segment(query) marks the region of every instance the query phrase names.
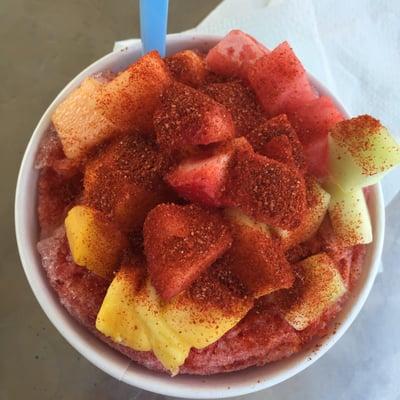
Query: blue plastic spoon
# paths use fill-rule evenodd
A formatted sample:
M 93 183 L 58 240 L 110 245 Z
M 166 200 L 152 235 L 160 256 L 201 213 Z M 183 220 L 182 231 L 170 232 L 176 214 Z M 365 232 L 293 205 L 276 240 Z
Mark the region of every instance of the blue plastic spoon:
M 169 0 L 140 0 L 140 26 L 142 45 L 142 50 L 144 54 L 152 50 L 157 50 L 161 56 L 165 56 L 165 49 L 167 28 L 168 12 L 168 6 Z

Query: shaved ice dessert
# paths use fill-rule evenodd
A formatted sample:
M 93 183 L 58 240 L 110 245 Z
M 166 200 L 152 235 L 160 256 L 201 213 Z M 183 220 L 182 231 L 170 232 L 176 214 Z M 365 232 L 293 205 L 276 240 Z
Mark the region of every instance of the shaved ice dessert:
M 287 41 L 270 50 L 242 31 L 233 30 L 205 55 L 190 48 L 162 59 L 156 51 L 148 53 L 119 73 L 107 71 L 88 77 L 58 105 L 37 154 L 38 182 L 38 216 L 41 237 L 37 247 L 50 284 L 67 311 L 94 335 L 130 359 L 150 369 L 174 375 L 181 374 L 209 375 L 263 365 L 292 355 L 309 346 L 312 340 L 325 335 L 353 290 L 361 273 L 368 244 L 374 241 L 368 207 L 368 186 L 374 184 L 388 171 L 400 163 L 400 147 L 379 120 L 367 115 L 347 119 L 331 98 L 319 94 L 310 81 L 304 68 Z

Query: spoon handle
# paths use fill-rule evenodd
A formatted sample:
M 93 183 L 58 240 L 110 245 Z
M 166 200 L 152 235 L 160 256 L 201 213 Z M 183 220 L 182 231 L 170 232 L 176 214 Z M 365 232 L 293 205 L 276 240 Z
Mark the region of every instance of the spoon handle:
M 165 56 L 165 48 L 167 28 L 168 12 L 168 6 L 169 0 L 140 0 L 140 26 L 142 45 L 142 50 L 144 54 L 152 50 L 157 50 L 161 56 Z

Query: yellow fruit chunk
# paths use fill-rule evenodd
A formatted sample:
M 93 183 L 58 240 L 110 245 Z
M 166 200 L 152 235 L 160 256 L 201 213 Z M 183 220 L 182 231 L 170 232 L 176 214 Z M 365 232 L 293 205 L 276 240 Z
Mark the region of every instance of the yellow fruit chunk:
M 186 338 L 183 332 L 176 331 L 170 326 L 169 322 L 165 317 L 162 303 L 154 288 L 148 279 L 145 284 L 142 291 L 138 293 L 135 299 L 135 308 L 141 322 L 146 328 L 148 334 L 148 338 L 151 344 L 151 348 L 155 355 L 166 369 L 168 369 L 174 375 L 178 373 L 180 367 L 184 362 L 190 352 L 191 344 Z
M 104 116 L 124 132 L 146 132 L 152 130 L 152 116 L 160 100 L 160 97 L 164 90 L 171 82 L 171 77 L 164 62 L 156 51 L 152 51 L 142 57 L 131 65 L 110 82 L 104 85 L 101 95 L 99 97 L 98 104 L 101 108 Z
M 348 191 L 368 186 L 376 183 L 391 169 L 400 164 L 400 146 L 395 139 L 390 133 L 379 121 L 368 115 L 363 115 L 351 119 L 342 121 L 333 126 L 329 133 L 329 171 L 330 179 L 344 191 Z
M 225 208 L 224 213 L 225 217 L 232 223 L 240 225 L 254 229 L 270 237 L 271 236 L 269 227 L 267 224 L 257 221 L 245 214 L 237 208 Z
M 107 291 L 107 293 L 96 319 L 96 328 L 105 335 L 112 338 L 114 342 L 123 344 L 139 351 L 150 351 L 152 348 L 145 325 L 141 321 L 135 307 L 137 292 L 141 283 L 141 272 L 139 268 L 123 267 L 117 273 Z
M 332 305 L 346 292 L 346 287 L 332 259 L 325 253 L 320 253 L 304 260 L 299 263 L 299 277 L 297 278 L 293 288 L 289 289 L 288 294 L 288 300 L 292 299 L 292 304 L 284 310 L 284 317 L 289 324 L 299 331 L 308 327 L 311 323 L 315 321 Z
M 116 342 L 123 344 L 135 350 L 147 351 L 152 350 L 161 363 L 173 375 L 179 372 L 179 367 L 183 365 L 192 347 L 203 348 L 216 341 L 243 318 L 252 306 L 252 300 L 247 298 L 242 299 L 231 293 L 229 288 L 220 283 L 214 275 L 206 274 L 201 278 L 187 291 L 170 302 L 166 303 L 162 301 L 156 292 L 149 279 L 143 279 L 143 274 L 138 273 L 138 266 L 124 266 L 119 270 L 111 284 L 104 299 L 96 320 L 96 328 L 101 332 Z M 218 293 L 209 293 L 213 298 L 205 301 L 203 296 L 206 291 L 212 291 L 218 288 Z
M 103 86 L 104 85 L 93 77 L 88 77 L 83 81 L 81 85 L 70 94 L 56 109 L 52 117 L 52 121 L 59 135 L 66 157 L 72 159 L 78 159 L 84 156 L 87 151 L 104 140 L 118 133 L 119 129 L 115 125 L 102 115 L 101 111 L 97 105 L 97 100 Z
M 308 212 L 299 227 L 293 230 L 286 230 L 278 228 L 274 228 L 278 235 L 285 250 L 295 245 L 310 239 L 318 230 L 327 212 L 330 200 L 330 194 L 324 190 L 314 178 L 307 177 L 306 181 L 307 189 L 307 202 Z
M 109 278 L 118 264 L 122 249 L 126 243 L 125 238 L 115 226 L 104 218 L 104 216 L 99 212 L 86 206 L 79 205 L 70 210 L 65 220 L 65 226 L 67 238 L 74 262 L 79 265 L 86 267 L 93 272 L 105 278 Z
M 351 191 L 345 192 L 337 185 L 330 183 L 325 186 L 331 195 L 329 207 L 329 214 L 333 229 L 337 237 L 343 246 L 352 246 L 358 244 L 367 244 L 372 242 L 373 238 L 371 222 L 369 212 L 362 189 L 355 189 Z
M 163 311 L 165 318 L 173 329 L 192 347 L 199 349 L 203 348 L 215 342 L 238 323 L 246 314 L 254 303 L 250 297 L 240 297 L 232 293 L 230 289 L 220 282 L 220 277 L 224 272 L 213 266 L 204 274 L 186 291 L 169 302 L 164 304 Z

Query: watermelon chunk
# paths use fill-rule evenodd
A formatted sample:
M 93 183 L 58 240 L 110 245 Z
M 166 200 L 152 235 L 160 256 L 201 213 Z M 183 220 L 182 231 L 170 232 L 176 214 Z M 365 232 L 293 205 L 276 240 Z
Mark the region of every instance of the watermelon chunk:
M 155 208 L 148 214 L 144 226 L 144 247 L 151 281 L 162 298 L 167 301 L 184 290 L 205 270 L 230 247 L 232 239 L 227 225 L 220 214 L 216 211 L 206 210 L 194 205 L 181 206 L 173 204 L 161 204 Z
M 223 105 L 230 111 L 236 128 L 236 132 L 238 136 L 245 135 L 247 134 L 266 119 L 262 108 L 258 101 L 254 92 L 243 80 L 234 80 L 234 81 L 219 83 L 214 83 L 204 86 L 202 89 L 205 93 L 219 103 Z
M 266 54 L 268 54 L 269 50 L 249 35 L 239 30 L 232 30 L 229 34 L 222 39 L 218 44 L 209 51 L 206 58 L 206 64 L 209 69 L 214 72 L 226 76 L 236 76 L 243 79 L 247 79 L 249 67 Z
M 306 189 L 303 177 L 297 169 L 250 151 L 237 151 L 229 164 L 229 171 L 226 183 L 225 201 L 238 208 L 258 221 L 278 227 L 291 229 L 299 226 L 305 216 L 306 210 Z
M 186 159 L 173 170 L 165 177 L 166 182 L 181 196 L 188 200 L 207 206 L 218 207 L 230 204 L 223 197 L 223 193 L 225 189 L 225 183 L 227 176 L 229 163 L 234 153 L 237 149 L 246 149 L 251 150 L 249 143 L 243 138 L 238 138 L 219 148 L 212 153 Z
M 246 136 L 256 152 L 281 162 L 288 163 L 293 162 L 296 167 L 302 171 L 306 171 L 306 162 L 303 147 L 294 129 L 285 114 L 281 114 L 268 120 L 261 124 L 253 130 Z
M 326 176 L 328 167 L 328 130 L 338 122 L 344 119 L 343 115 L 337 108 L 329 97 L 323 96 L 308 103 L 297 109 L 292 113 L 288 115 L 289 119 L 296 131 L 299 139 L 303 146 L 308 163 L 309 168 L 309 172 L 318 177 L 322 177 Z
M 316 98 L 317 94 L 309 82 L 305 69 L 287 42 L 283 42 L 269 54 L 262 57 L 248 70 L 248 78 L 251 85 L 255 91 L 266 112 L 271 116 L 281 113 L 286 113 Z
M 163 149 L 170 149 L 175 150 L 189 145 L 208 144 L 223 141 L 235 137 L 235 127 L 230 112 L 223 106 L 201 92 L 186 85 L 176 82 L 167 89 L 162 97 L 161 105 L 155 112 L 153 119 L 157 142 Z

